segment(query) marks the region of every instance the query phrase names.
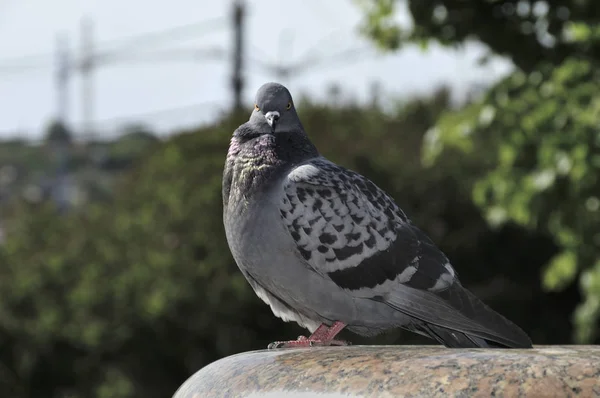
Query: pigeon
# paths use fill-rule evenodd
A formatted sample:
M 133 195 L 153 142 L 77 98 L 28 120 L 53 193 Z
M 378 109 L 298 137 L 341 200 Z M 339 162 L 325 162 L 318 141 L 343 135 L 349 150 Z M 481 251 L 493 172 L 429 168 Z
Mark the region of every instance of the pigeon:
M 274 315 L 287 322 L 294 321 L 311 332 L 309 336 L 300 336 L 295 340 L 273 342 L 267 348 L 338 346 L 352 344 L 335 338 L 343 328 L 362 336 L 373 336 L 398 328 L 426 336 L 449 348 L 532 348 L 532 342 L 523 330 L 485 304 L 461 284 L 457 274 L 447 257 L 422 230 L 413 223 L 389 195 L 367 178 L 328 160 L 320 154 L 305 132 L 289 90 L 279 83 L 269 82 L 258 88 L 250 118 L 233 132 L 225 162 L 222 185 L 223 219 L 228 246 L 238 267 L 259 298 L 269 305 Z

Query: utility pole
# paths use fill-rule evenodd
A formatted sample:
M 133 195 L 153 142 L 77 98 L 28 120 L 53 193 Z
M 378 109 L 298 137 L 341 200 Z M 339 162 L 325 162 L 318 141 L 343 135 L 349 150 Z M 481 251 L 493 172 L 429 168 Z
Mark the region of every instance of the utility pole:
M 56 157 L 56 167 L 52 190 L 52 195 L 58 207 L 59 211 L 64 212 L 68 206 L 68 195 L 66 183 L 67 183 L 69 148 L 70 143 L 68 123 L 68 96 L 70 71 L 70 57 L 67 36 L 63 34 L 58 34 L 56 41 L 56 69 L 55 73 L 57 104 L 55 124 L 51 127 L 62 133 L 53 137 L 53 142 L 49 142 Z
M 68 43 L 66 35 L 62 34 L 58 34 L 56 42 L 56 69 L 55 73 L 56 91 L 56 107 L 56 121 L 65 126 L 67 125 L 68 113 L 68 95 L 70 71 L 70 60 Z
M 93 45 L 93 28 L 92 21 L 85 17 L 81 22 L 81 55 L 80 66 L 82 91 L 81 92 L 82 122 L 82 134 L 84 139 L 92 140 L 93 136 L 93 105 L 94 100 L 93 85 L 93 78 L 92 73 L 95 66 L 94 64 Z
M 233 60 L 232 83 L 234 107 L 234 111 L 240 111 L 243 106 L 242 102 L 244 85 L 243 74 L 244 48 L 244 33 L 245 9 L 244 0 L 234 0 L 233 5 L 233 29 L 234 33 L 233 52 Z

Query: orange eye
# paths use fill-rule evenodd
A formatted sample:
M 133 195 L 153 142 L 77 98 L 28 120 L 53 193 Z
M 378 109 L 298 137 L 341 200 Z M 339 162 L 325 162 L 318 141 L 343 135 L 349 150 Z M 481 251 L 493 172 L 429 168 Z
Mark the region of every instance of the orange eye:
M 292 105 L 291 101 L 290 103 L 289 101 L 286 107 L 286 111 L 287 110 L 291 109 Z
M 256 103 L 255 105 L 255 109 L 256 111 L 260 111 L 260 109 Z

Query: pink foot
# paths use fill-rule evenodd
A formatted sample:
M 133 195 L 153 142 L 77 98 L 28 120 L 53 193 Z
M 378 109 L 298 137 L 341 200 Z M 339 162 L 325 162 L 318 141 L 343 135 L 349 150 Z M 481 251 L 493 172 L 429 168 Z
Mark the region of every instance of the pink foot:
M 336 321 L 330 326 L 322 324 L 314 331 L 310 337 L 300 336 L 295 340 L 274 342 L 268 345 L 268 349 L 302 347 L 325 346 L 346 346 L 352 344 L 349 342 L 334 339 L 335 337 L 346 325 L 342 322 Z

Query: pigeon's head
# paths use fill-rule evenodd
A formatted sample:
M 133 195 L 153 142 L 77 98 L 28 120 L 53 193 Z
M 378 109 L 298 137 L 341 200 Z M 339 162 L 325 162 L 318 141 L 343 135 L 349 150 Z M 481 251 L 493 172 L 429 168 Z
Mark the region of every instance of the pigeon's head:
M 263 85 L 258 89 L 255 99 L 255 105 L 249 121 L 253 126 L 266 134 L 272 134 L 280 132 L 293 133 L 303 133 L 303 127 L 297 114 L 291 94 L 286 87 L 278 83 L 271 82 Z

